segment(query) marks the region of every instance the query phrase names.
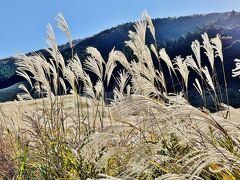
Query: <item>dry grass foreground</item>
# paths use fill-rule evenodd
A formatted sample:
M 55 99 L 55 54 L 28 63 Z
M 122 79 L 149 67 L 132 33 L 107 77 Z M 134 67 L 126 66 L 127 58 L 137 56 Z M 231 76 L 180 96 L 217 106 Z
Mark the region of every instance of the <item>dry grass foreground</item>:
M 87 58 L 82 60 L 74 53 L 71 38 L 67 24 L 62 15 L 58 15 L 58 27 L 66 33 L 72 52 L 72 58 L 65 61 L 58 48 L 54 32 L 49 24 L 48 29 L 48 43 L 50 47 L 48 51 L 51 57 L 47 59 L 40 54 L 35 53 L 30 56 L 20 55 L 17 64 L 17 73 L 26 79 L 32 88 L 28 89 L 22 85 L 23 93 L 16 95 L 19 100 L 32 99 L 31 92 L 38 93 L 42 99 L 1 104 L 0 155 L 0 177 L 6 179 L 147 179 L 240 179 L 240 130 L 239 111 L 228 106 L 228 97 L 225 105 L 221 94 L 228 96 L 223 59 L 221 38 L 220 34 L 210 39 L 205 32 L 202 36 L 203 42 L 195 41 L 191 45 L 194 55 L 185 57 L 178 56 L 172 61 L 165 49 L 159 49 L 156 42 L 154 26 L 149 15 L 145 12 L 142 20 L 134 24 L 135 31 L 129 31 L 130 40 L 124 43 L 132 50 L 132 59 L 128 60 L 122 52 L 114 49 L 110 52 L 107 60 L 105 61 L 98 50 L 92 47 L 87 48 Z M 192 107 L 188 102 L 188 93 L 190 69 L 194 70 L 197 75 L 194 86 L 199 93 L 199 97 L 203 102 L 202 110 Z M 174 76 L 182 86 L 181 92 L 170 93 L 161 64 L 166 63 L 174 88 Z M 206 95 L 210 95 L 219 113 L 211 114 L 206 110 Z M 214 65 L 216 60 L 221 61 L 224 89 L 220 88 L 219 78 Z M 114 79 L 113 99 L 106 101 L 105 89 Z M 148 47 L 145 42 L 145 37 L 148 29 L 152 35 L 153 43 Z M 202 49 L 209 61 L 209 66 L 202 67 L 201 58 Z M 240 60 L 236 59 L 236 67 L 233 71 L 233 76 L 240 76 Z M 117 73 L 113 73 L 117 65 L 122 65 L 122 70 Z M 98 81 L 92 81 L 89 72 L 93 73 Z M 158 61 L 158 66 L 154 67 L 154 61 Z M 67 95 L 69 91 L 73 95 Z

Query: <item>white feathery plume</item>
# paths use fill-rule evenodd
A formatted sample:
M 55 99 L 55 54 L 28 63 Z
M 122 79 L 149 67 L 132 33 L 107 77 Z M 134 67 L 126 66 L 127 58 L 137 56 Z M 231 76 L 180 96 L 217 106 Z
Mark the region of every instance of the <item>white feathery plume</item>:
M 218 33 L 216 36 L 216 37 L 211 39 L 211 42 L 215 45 L 213 46 L 216 51 L 216 58 L 218 56 L 220 58 L 221 62 L 223 62 L 223 58 L 222 47 L 221 37 Z
M 64 73 L 65 78 L 69 83 L 70 84 L 72 89 L 75 90 L 75 76 L 74 72 L 69 68 L 71 67 L 67 67 L 66 69 L 65 67 L 65 75 Z M 66 90 L 66 86 L 65 84 L 65 88 Z
M 160 82 L 163 87 L 163 91 L 167 91 L 166 83 L 164 77 L 164 75 L 162 71 L 155 70 L 156 74 L 156 79 L 159 83 Z
M 33 87 L 32 80 L 40 82 L 45 85 L 44 87 L 48 88 L 44 90 L 49 91 L 50 86 L 49 84 L 49 80 L 46 76 L 49 72 L 48 67 L 46 64 L 45 59 L 44 59 L 39 55 L 38 55 L 35 53 L 31 54 L 33 55 L 27 56 L 25 55 L 21 55 L 17 57 L 18 59 L 16 63 L 17 67 L 17 74 L 23 77 L 30 83 L 31 87 Z M 27 72 L 30 72 L 31 74 L 30 76 Z M 46 69 L 46 73 L 45 71 Z
M 159 56 L 155 46 L 152 44 L 151 43 L 150 48 L 156 57 L 159 59 Z
M 147 66 L 148 69 L 154 73 L 155 69 L 153 63 L 152 57 L 151 56 L 151 52 L 146 44 L 143 52 L 143 61 Z
M 21 84 L 17 87 L 19 88 L 26 92 L 26 93 L 30 94 L 28 90 L 24 84 Z
M 137 40 L 136 42 L 142 42 L 142 45 L 145 45 L 146 35 L 146 29 L 147 23 L 144 21 L 142 20 L 140 21 L 136 23 L 135 23 L 134 27 L 136 31 L 137 32 L 133 33 L 129 32 L 129 35 L 130 39 Z
M 109 83 L 110 79 L 112 75 L 112 73 L 117 64 L 115 63 L 118 62 L 127 70 L 130 71 L 131 69 L 131 67 L 125 55 L 120 51 L 115 50 L 115 48 L 113 48 L 109 54 L 108 61 L 106 65 L 106 71 L 105 76 L 107 76 L 107 86 Z
M 86 69 L 92 72 L 98 76 L 100 80 L 101 79 L 103 78 L 103 64 L 105 64 L 105 62 L 101 55 L 101 54 L 96 48 L 92 47 L 88 47 L 86 50 L 86 52 L 90 55 L 84 63 Z
M 61 77 L 59 77 L 59 81 L 62 88 L 63 88 L 64 94 L 66 94 L 67 90 L 66 85 L 64 81 Z
M 42 58 L 42 57 L 35 54 L 32 57 L 31 55 L 32 61 L 35 63 L 33 63 L 35 71 L 35 75 L 34 79 L 39 82 L 41 83 L 41 87 L 44 87 L 40 90 L 45 90 L 43 91 L 49 92 L 51 88 L 50 85 L 49 80 L 51 80 L 47 77 L 49 77 L 50 67 L 49 70 L 46 70 L 47 68 L 49 67 L 45 65 L 45 59 Z M 45 69 L 46 71 L 45 73 Z M 44 66 L 46 67 L 43 67 Z
M 200 75 L 198 76 L 202 76 L 201 72 L 201 68 L 197 65 L 192 56 L 187 56 L 185 60 L 185 61 L 187 65 L 188 66 L 192 68 L 195 72 L 198 72 L 196 73 Z
M 143 62 L 143 51 L 145 51 L 145 43 L 146 29 L 146 25 L 147 27 L 146 21 L 140 21 L 136 23 L 135 23 L 134 27 L 136 31 L 137 32 L 129 31 L 129 36 L 130 40 L 125 42 L 126 45 L 131 48 L 135 56 L 137 57 L 138 61 Z
M 184 81 L 186 89 L 188 88 L 188 82 L 189 72 L 188 67 L 185 61 L 183 60 L 185 59 L 180 56 L 176 56 L 178 57 L 174 58 L 174 63 L 172 64 L 176 66 L 175 69 L 178 70 L 182 77 Z
M 68 65 L 70 68 L 74 73 L 77 79 L 79 79 L 83 81 L 84 81 L 85 78 L 83 68 L 81 62 L 81 61 L 78 56 L 79 55 L 75 54 L 73 59 L 69 60 Z
M 32 88 L 33 86 L 31 79 L 27 73 L 28 72 L 24 71 L 21 67 L 18 67 L 16 71 L 16 73 L 17 75 L 22 77 L 27 80 L 27 81 L 30 85 Z
M 128 71 L 132 70 L 131 69 L 130 63 L 128 61 L 125 55 L 125 54 L 120 51 L 116 51 L 115 49 L 114 53 L 115 59 Z
M 240 59 L 235 59 L 234 61 L 235 63 L 235 67 L 236 65 L 235 69 L 232 70 L 232 77 L 240 76 Z
M 89 56 L 84 62 L 84 69 L 92 72 L 97 75 L 99 79 L 102 79 L 103 73 L 103 72 L 102 69 L 103 71 L 102 65 L 100 68 L 99 65 L 95 58 Z
M 196 41 L 193 41 L 191 45 L 192 51 L 193 51 L 197 61 L 198 65 L 198 66 L 200 69 L 202 65 L 201 64 L 201 55 L 200 48 L 201 46 L 198 40 L 194 40 Z
M 17 97 L 19 98 L 17 99 L 27 99 L 32 100 L 33 99 L 30 93 L 24 84 L 20 84 L 18 88 L 23 90 L 25 93 L 19 93 Z
M 214 69 L 214 58 L 215 60 L 214 55 L 213 45 L 210 43 L 209 38 L 207 33 L 205 33 L 201 35 L 203 39 L 203 43 L 202 47 L 204 48 L 206 52 L 205 53 L 207 56 L 212 69 Z
M 100 80 L 98 80 L 95 85 L 94 88 L 94 89 L 96 93 L 96 97 L 98 100 L 101 96 L 102 98 L 104 94 L 103 90 L 104 90 L 103 86 L 103 82 Z
M 34 68 L 33 63 L 30 58 L 23 54 L 19 55 L 15 58 L 17 59 L 15 63 L 17 67 L 16 74 L 17 72 L 17 75 L 21 76 L 26 79 L 29 84 L 30 84 L 32 88 L 33 86 L 31 78 L 33 78 L 35 76 L 35 72 Z M 29 73 L 33 74 L 33 77 L 29 76 L 27 72 L 31 72 Z
M 124 71 L 121 71 L 117 74 L 119 74 L 119 77 L 116 78 L 116 88 L 114 90 L 114 94 L 115 100 L 117 99 L 122 100 L 120 99 L 124 98 L 125 94 L 124 96 L 124 90 L 127 85 L 128 82 L 130 77 L 129 74 Z
M 91 56 L 96 59 L 97 62 L 100 68 L 103 66 L 101 65 L 106 63 L 105 62 L 101 54 L 96 48 L 92 47 L 88 47 L 86 50 L 87 53 L 91 55 L 89 56 Z
M 53 85 L 53 89 L 56 96 L 57 93 L 58 85 L 58 78 L 57 65 L 56 67 L 53 61 L 54 61 L 51 57 L 49 60 L 50 64 L 49 69 L 50 67 L 51 74 L 52 76 L 51 81 Z
M 146 20 L 148 24 L 148 26 L 147 26 L 149 29 L 154 39 L 154 41 L 156 41 L 155 28 L 154 26 L 151 18 L 147 11 L 145 10 L 143 13 L 143 20 Z
M 50 74 L 51 74 L 50 70 L 50 66 L 51 66 L 47 61 L 45 57 L 41 54 L 36 54 L 36 57 L 38 57 L 38 62 L 39 60 L 44 71 L 48 77 L 49 80 L 50 78 Z
M 63 75 L 66 67 L 65 61 L 60 51 L 58 49 L 57 54 L 57 56 L 59 64 L 59 66 L 60 64 L 59 69 L 62 71 Z
M 152 79 L 151 75 L 147 77 L 140 74 L 135 74 L 132 78 L 131 80 L 132 84 L 132 89 L 135 94 L 139 94 L 144 95 L 148 97 L 150 96 L 159 95 L 159 92 L 154 83 L 151 79 Z M 149 73 L 149 71 L 146 67 L 144 71 Z
M 113 62 L 108 61 L 107 65 L 106 66 L 106 71 L 105 75 L 107 78 L 107 85 L 109 85 L 110 80 L 112 76 L 112 73 L 115 68 L 117 65 L 114 60 Z
M 53 58 L 58 59 L 56 58 L 57 54 L 57 50 L 58 50 L 56 39 L 55 34 L 51 25 L 49 23 L 47 26 L 47 44 L 48 44 L 50 48 L 52 48 L 51 52 L 49 53 L 51 54 Z
M 162 48 L 161 50 L 160 48 L 159 54 L 160 58 L 165 62 L 168 68 L 169 72 L 172 70 L 175 74 L 175 70 L 173 66 L 172 62 L 165 49 L 166 48 Z
M 84 77 L 85 80 L 83 93 L 87 96 L 88 96 L 94 99 L 95 98 L 95 94 L 93 89 L 93 85 L 90 77 L 87 73 L 84 72 L 85 79 Z
M 67 23 L 62 13 L 59 13 L 56 18 L 57 22 L 57 24 L 58 28 L 59 28 L 65 33 L 67 37 L 71 48 L 73 48 L 72 40 L 69 28 Z
M 132 61 L 131 64 L 132 69 L 131 69 L 133 74 L 132 74 L 134 79 L 135 76 L 143 76 L 149 80 L 149 81 L 154 82 L 156 75 L 154 70 L 148 68 L 144 65 L 140 64 L 142 63 L 137 63 L 136 61 Z

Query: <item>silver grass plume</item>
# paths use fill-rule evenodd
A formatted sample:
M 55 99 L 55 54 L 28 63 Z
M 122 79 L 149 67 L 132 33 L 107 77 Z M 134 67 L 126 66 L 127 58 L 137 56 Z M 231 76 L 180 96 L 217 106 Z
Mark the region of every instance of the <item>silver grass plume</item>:
M 107 78 L 107 84 L 108 86 L 111 76 L 112 78 L 112 73 L 117 64 L 115 63 L 118 62 L 128 71 L 131 71 L 131 67 L 130 64 L 127 59 L 125 55 L 120 51 L 115 50 L 115 48 L 113 48 L 109 54 L 108 61 L 106 65 L 106 71 L 105 75 Z
M 103 64 L 105 64 L 105 62 L 101 54 L 96 48 L 92 47 L 88 47 L 86 50 L 86 52 L 92 56 L 92 57 L 96 59 L 99 65 L 99 66 Z
M 136 22 L 134 26 L 136 32 L 130 31 L 129 32 L 129 36 L 130 40 L 125 42 L 126 45 L 132 49 L 135 56 L 137 57 L 138 61 L 143 62 L 143 54 L 145 50 L 145 43 L 146 29 L 146 25 L 147 27 L 146 21 L 138 21 L 140 22 Z
M 216 53 L 215 57 L 219 57 L 221 61 L 222 67 L 222 71 L 224 79 L 225 88 L 226 98 L 228 106 L 229 106 L 229 104 L 228 90 L 227 83 L 226 74 L 224 64 L 223 60 L 224 61 L 223 57 L 222 48 L 221 36 L 218 34 L 217 33 L 216 37 L 211 39 L 211 41 L 214 45 L 214 49 L 216 50 Z M 229 110 L 229 107 L 228 108 Z
M 87 97 L 91 97 L 91 98 L 95 99 L 95 97 L 94 88 L 90 77 L 85 71 L 84 73 L 85 79 L 84 77 L 85 81 L 83 92 L 85 96 L 86 95 Z
M 51 25 L 49 23 L 47 26 L 47 43 L 50 48 L 52 48 L 52 50 L 50 52 L 51 56 L 55 59 L 57 59 L 56 55 L 57 57 L 57 54 L 58 48 L 56 40 L 55 34 Z
M 84 73 L 84 72 L 81 61 L 78 56 L 79 55 L 75 54 L 73 59 L 69 60 L 68 63 L 68 67 L 70 67 L 70 68 L 74 73 L 77 79 L 84 81 L 85 78 Z
M 206 52 L 205 53 L 208 58 L 209 62 L 213 71 L 214 67 L 214 58 L 215 60 L 214 55 L 213 45 L 211 44 L 207 33 L 205 33 L 201 35 L 203 39 L 203 43 L 202 47 L 204 48 Z
M 219 57 L 221 61 L 222 62 L 223 62 L 223 58 L 222 47 L 221 37 L 218 33 L 216 36 L 216 37 L 211 39 L 211 42 L 215 45 L 213 47 L 216 51 L 216 57 Z
M 159 61 L 159 57 L 156 47 L 152 44 L 151 43 L 150 48 L 154 54 L 157 58 Z
M 187 56 L 185 60 L 185 61 L 187 65 L 188 66 L 192 68 L 200 77 L 202 77 L 201 68 L 201 67 L 197 65 L 192 56 Z
M 57 22 L 57 24 L 58 28 L 59 28 L 65 33 L 67 37 L 71 48 L 73 48 L 72 40 L 69 28 L 67 23 L 62 13 L 59 13 L 56 18 Z
M 172 72 L 170 71 L 173 71 L 175 75 L 175 70 L 173 66 L 172 62 L 165 49 L 166 48 L 162 48 L 161 50 L 160 48 L 159 55 L 160 57 L 166 64 L 170 73 Z
M 188 67 L 185 60 L 180 56 L 176 56 L 178 57 L 174 58 L 174 62 L 173 65 L 175 65 L 175 69 L 178 70 L 182 77 L 185 85 L 185 88 L 188 89 L 188 84 L 189 72 Z
M 94 73 L 95 74 L 101 79 L 103 78 L 103 64 L 105 64 L 105 62 L 100 53 L 96 48 L 92 47 L 88 47 L 86 50 L 86 51 L 90 56 L 89 55 L 87 59 L 84 63 L 86 69 Z
M 206 66 L 202 68 L 202 71 L 206 78 L 206 81 L 211 88 L 214 92 L 216 95 L 216 92 L 214 84 L 211 77 L 207 66 Z
M 17 75 L 21 76 L 25 79 L 26 79 L 29 84 L 30 84 L 32 88 L 33 86 L 31 78 L 33 78 L 35 74 L 34 66 L 33 63 L 29 57 L 23 54 L 16 56 L 16 60 L 17 59 L 16 63 L 17 69 L 16 71 Z M 27 73 L 27 71 L 31 72 L 33 75 L 33 77 L 30 77 Z
M 61 77 L 59 77 L 59 82 L 63 90 L 63 94 L 66 95 L 67 91 L 67 89 L 64 79 Z
M 35 53 L 33 56 L 31 56 L 34 66 L 35 71 L 35 75 L 34 80 L 35 80 L 41 83 L 41 90 L 45 91 L 49 95 L 51 91 L 50 82 L 50 73 L 51 75 L 50 68 L 51 66 L 47 64 L 46 59 L 42 56 L 39 55 Z
M 154 68 L 153 61 L 151 56 L 151 52 L 147 46 L 146 44 L 144 49 L 143 56 L 143 60 L 145 61 L 143 61 L 146 65 L 146 66 L 150 71 L 154 72 L 155 70 L 155 66 Z
M 95 58 L 89 56 L 84 62 L 84 69 L 92 72 L 96 75 L 97 75 L 99 79 L 102 79 L 103 75 L 103 68 L 101 67 L 103 66 L 99 67 L 100 65 Z
M 143 19 L 147 21 L 148 25 L 147 27 L 148 27 L 154 39 L 154 41 L 156 41 L 155 28 L 154 26 L 151 18 L 147 11 L 145 10 L 143 13 Z
M 18 93 L 17 98 L 21 100 L 27 100 L 25 99 L 30 100 L 32 100 L 33 99 L 29 91 L 24 84 L 20 84 L 18 88 L 24 91 L 22 92 L 24 93 Z
M 49 82 L 50 80 L 50 72 L 51 66 L 47 63 L 45 58 L 42 56 L 35 53 L 33 53 L 33 54 L 29 56 L 23 55 L 19 55 L 17 58 L 16 64 L 17 66 L 17 74 L 25 78 L 31 86 L 31 87 L 35 86 L 36 83 L 40 82 L 42 90 L 48 93 L 49 94 L 51 90 Z M 32 82 L 32 81 L 37 81 L 34 85 Z M 30 72 L 30 74 L 26 73 L 29 72 Z
M 240 59 L 235 59 L 234 62 L 235 62 L 235 66 L 236 66 L 232 71 L 232 77 L 235 77 L 240 76 Z
M 192 51 L 193 51 L 197 61 L 199 69 L 200 67 L 201 69 L 201 55 L 200 48 L 201 46 L 198 40 L 194 40 L 196 41 L 193 41 L 191 45 Z
M 66 67 L 68 68 L 65 68 L 65 72 L 64 76 L 67 81 L 68 81 L 71 86 L 72 89 L 75 90 L 75 75 L 73 71 L 72 71 L 70 67 Z M 63 90 L 64 88 L 66 93 L 66 86 L 63 80 L 63 78 L 61 84 L 63 88 Z
M 115 102 L 118 100 L 120 100 L 124 98 L 125 97 L 124 90 L 125 89 L 130 78 L 130 75 L 123 70 L 124 71 L 122 71 L 118 73 L 119 75 L 120 76 L 116 78 L 116 86 L 114 90 L 114 96 Z M 129 93 L 131 92 L 126 92 Z
M 132 77 L 133 91 L 138 94 L 144 94 L 148 96 L 148 95 L 153 94 L 159 94 L 159 92 L 155 86 L 154 81 L 155 83 L 156 75 L 155 70 L 147 68 L 148 67 L 144 65 L 135 61 L 132 61 L 131 63 L 132 73 Z M 144 87 L 143 85 L 144 83 Z
M 94 89 L 96 93 L 94 94 L 96 94 L 96 98 L 99 99 L 102 97 L 103 97 L 104 93 L 104 91 L 103 84 L 101 80 L 98 80 L 95 85 L 94 88 Z

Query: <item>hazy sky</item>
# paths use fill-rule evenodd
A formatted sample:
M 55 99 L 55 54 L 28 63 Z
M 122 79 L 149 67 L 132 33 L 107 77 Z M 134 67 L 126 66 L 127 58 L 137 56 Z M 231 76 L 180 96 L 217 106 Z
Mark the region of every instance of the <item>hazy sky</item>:
M 163 17 L 187 15 L 214 12 L 222 12 L 234 10 L 240 11 L 240 0 L 0 0 L 0 58 L 1 58 L 16 54 L 19 52 L 26 52 L 46 47 L 46 27 L 47 23 L 51 23 L 55 29 L 56 22 L 54 20 L 59 11 L 63 13 L 69 25 L 73 39 L 84 38 L 95 34 L 103 30 L 117 25 L 126 22 L 138 20 L 146 8 L 152 17 Z M 66 38 L 60 31 L 56 30 L 56 34 L 59 44 L 66 42 Z

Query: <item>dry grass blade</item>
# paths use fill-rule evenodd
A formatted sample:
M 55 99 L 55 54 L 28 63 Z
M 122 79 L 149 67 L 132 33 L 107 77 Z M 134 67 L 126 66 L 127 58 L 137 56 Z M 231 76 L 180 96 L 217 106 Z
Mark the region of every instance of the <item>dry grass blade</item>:
M 203 97 L 203 91 L 198 79 L 195 79 L 195 83 L 193 85 L 201 96 Z

